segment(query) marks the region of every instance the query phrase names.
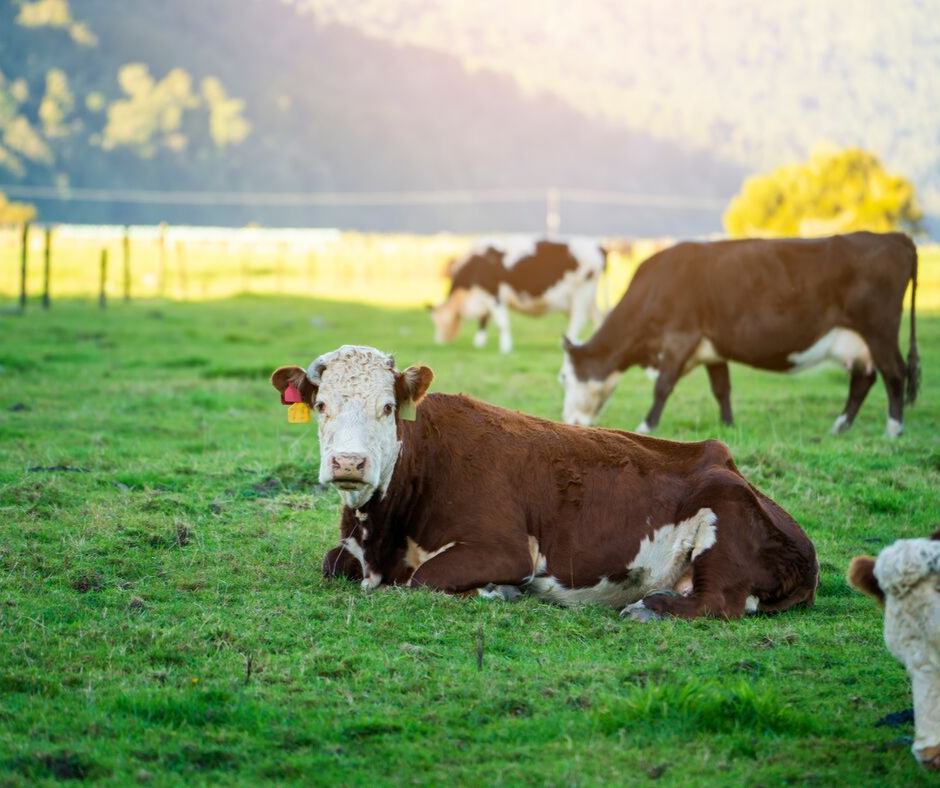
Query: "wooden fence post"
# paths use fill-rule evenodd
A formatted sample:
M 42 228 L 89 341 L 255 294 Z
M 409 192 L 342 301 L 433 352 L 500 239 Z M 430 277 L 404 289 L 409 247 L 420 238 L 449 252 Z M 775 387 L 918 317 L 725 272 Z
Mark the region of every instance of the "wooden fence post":
M 50 225 L 45 228 L 44 243 L 44 277 L 42 301 L 42 305 L 44 309 L 49 309 L 51 305 L 50 287 L 51 271 L 51 247 L 52 229 Z
M 25 310 L 27 302 L 27 286 L 26 282 L 27 272 L 28 248 L 29 234 L 30 225 L 29 222 L 24 222 L 22 229 L 21 260 L 21 280 L 19 304 L 21 309 Z
M 125 303 L 131 301 L 131 274 L 130 251 L 130 238 L 129 227 L 125 225 L 123 237 L 123 254 L 124 296 Z
M 167 222 L 162 222 L 159 227 L 158 252 L 159 256 L 158 263 L 158 295 L 161 299 L 165 296 L 166 276 L 166 252 Z
M 106 288 L 108 253 L 107 248 L 102 248 L 100 260 L 100 284 L 98 304 L 101 309 L 106 308 L 107 303 Z
M 176 252 L 182 300 L 188 300 L 188 289 L 184 253 L 184 249 L 182 241 L 178 241 L 176 245 Z

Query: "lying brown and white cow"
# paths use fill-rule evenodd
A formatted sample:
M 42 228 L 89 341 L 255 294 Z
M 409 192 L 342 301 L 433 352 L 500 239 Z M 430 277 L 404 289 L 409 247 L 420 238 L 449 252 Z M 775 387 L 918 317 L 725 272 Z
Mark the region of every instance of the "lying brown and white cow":
M 576 339 L 589 318 L 596 329 L 603 316 L 597 304 L 597 288 L 599 279 L 606 269 L 606 251 L 596 241 L 580 238 L 557 241 L 524 236 L 510 236 L 480 240 L 471 251 L 451 266 L 451 289 L 443 304 L 430 308 L 435 330 L 435 340 L 439 343 L 452 341 L 458 334 L 462 319 L 479 320 L 479 328 L 473 341 L 476 348 L 485 346 L 488 321 L 491 317 L 498 328 L 500 351 L 510 353 L 512 346 L 508 309 L 532 315 L 541 315 L 548 312 L 561 312 L 569 316 L 568 335 Z
M 832 359 L 851 373 L 848 401 L 831 429 L 834 434 L 850 428 L 879 371 L 883 377 L 889 401 L 886 435 L 896 438 L 903 430 L 903 406 L 915 400 L 920 376 L 916 342 L 915 303 L 917 276 L 917 250 L 907 235 L 861 232 L 821 239 L 760 239 L 680 244 L 652 256 L 640 266 L 624 296 L 587 343 L 578 346 L 565 337 L 565 356 L 560 377 L 565 387 L 563 417 L 567 423 L 592 424 L 615 389 L 620 374 L 635 364 L 658 370 L 653 405 L 637 432 L 648 432 L 657 428 L 666 400 L 678 380 L 699 364 L 705 364 L 723 423 L 732 424 L 728 362 L 735 361 L 761 369 L 792 372 Z M 912 282 L 910 349 L 906 364 L 897 343 L 907 282 Z
M 271 379 L 281 393 L 293 385 L 317 414 L 320 449 L 320 480 L 337 488 L 344 504 L 339 545 L 326 555 L 323 573 L 360 580 L 365 591 L 388 584 L 509 598 L 523 592 L 563 605 L 603 602 L 640 621 L 663 615 L 739 617 L 746 612 L 777 612 L 814 599 L 818 576 L 816 554 L 808 537 L 785 511 L 752 487 L 737 471 L 726 446 L 716 441 L 682 444 L 610 430 L 573 427 L 495 407 L 462 395 L 425 394 L 433 375 L 425 365 L 398 371 L 392 357 L 370 347 L 345 346 L 316 360 L 308 367 L 281 367 Z M 415 421 L 404 419 L 417 404 Z
M 899 540 L 882 551 L 876 560 L 869 557 L 857 557 L 851 562 L 848 577 L 851 585 L 877 599 L 885 605 L 884 638 L 891 653 L 905 665 L 912 683 L 915 718 L 914 756 L 927 769 L 940 769 L 940 529 L 929 539 Z

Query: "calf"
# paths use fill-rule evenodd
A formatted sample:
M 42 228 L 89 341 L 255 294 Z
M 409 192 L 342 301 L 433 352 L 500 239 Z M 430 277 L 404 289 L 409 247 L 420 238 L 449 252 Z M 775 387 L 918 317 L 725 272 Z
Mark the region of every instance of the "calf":
M 535 316 L 553 311 L 568 314 L 568 334 L 576 338 L 590 317 L 596 329 L 603 317 L 597 305 L 597 288 L 599 277 L 606 269 L 606 251 L 596 243 L 585 239 L 572 239 L 562 242 L 525 238 L 483 239 L 464 258 L 455 262 L 450 269 L 452 280 L 449 295 L 443 303 L 431 309 L 436 341 L 440 343 L 452 341 L 459 331 L 462 318 L 479 320 L 479 329 L 474 339 L 475 347 L 485 346 L 487 322 L 492 317 L 500 333 L 500 350 L 507 354 L 512 348 L 508 308 Z
M 856 557 L 850 564 L 848 578 L 852 586 L 874 597 L 885 605 L 884 638 L 891 653 L 904 664 L 912 682 L 915 718 L 915 737 L 913 752 L 918 761 L 927 769 L 940 770 L 940 529 L 929 539 L 899 540 L 881 552 L 876 560 L 869 557 Z
M 887 437 L 897 437 L 903 430 L 903 406 L 916 398 L 920 375 L 916 338 L 915 309 L 918 251 L 907 235 L 862 233 L 820 239 L 760 239 L 680 244 L 652 256 L 639 267 L 625 295 L 587 344 L 577 345 L 566 337 L 561 379 L 565 389 L 563 416 L 568 423 L 592 424 L 613 392 L 621 372 L 637 364 L 658 370 L 652 407 L 636 431 L 649 432 L 657 428 L 665 403 L 677 380 L 699 364 L 705 364 L 723 423 L 732 424 L 728 361 L 736 361 L 761 369 L 792 372 L 832 359 L 850 372 L 849 397 L 831 432 L 849 430 L 879 371 L 883 376 L 888 396 Z M 904 361 L 897 341 L 908 282 L 912 283 L 909 357 Z
M 392 357 L 368 347 L 345 346 L 303 367 L 281 367 L 271 381 L 282 394 L 291 386 L 317 412 L 321 482 L 333 484 L 343 501 L 339 543 L 322 562 L 325 576 L 358 579 L 366 591 L 387 584 L 508 598 L 525 592 L 562 605 L 602 602 L 641 622 L 664 615 L 738 617 L 747 612 L 777 611 L 813 602 L 819 571 L 813 545 L 791 516 L 750 485 L 737 470 L 725 445 L 714 441 L 682 444 L 615 431 L 574 427 L 498 408 L 461 395 L 425 394 L 434 374 L 421 365 L 398 371 Z

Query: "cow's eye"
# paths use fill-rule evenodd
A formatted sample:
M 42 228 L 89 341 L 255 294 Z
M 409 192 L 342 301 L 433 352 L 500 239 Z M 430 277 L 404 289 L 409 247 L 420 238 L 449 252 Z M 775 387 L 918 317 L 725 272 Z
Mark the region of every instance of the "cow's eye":
M 326 404 L 322 401 L 316 401 L 314 405 L 315 410 L 322 415 L 326 409 Z
M 385 416 L 390 416 L 394 410 L 394 406 L 390 403 L 386 403 L 383 408 L 383 412 Z

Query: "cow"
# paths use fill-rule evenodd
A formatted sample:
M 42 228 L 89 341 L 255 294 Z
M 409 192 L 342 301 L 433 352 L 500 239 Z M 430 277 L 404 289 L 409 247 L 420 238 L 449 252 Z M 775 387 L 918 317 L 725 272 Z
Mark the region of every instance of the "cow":
M 597 288 L 599 279 L 606 269 L 607 253 L 603 247 L 587 239 L 551 240 L 526 237 L 481 239 L 467 255 L 450 266 L 451 285 L 447 299 L 439 305 L 430 307 L 437 343 L 446 343 L 456 338 L 463 318 L 479 321 L 479 328 L 474 338 L 474 345 L 479 348 L 485 347 L 488 321 L 491 317 L 499 330 L 499 346 L 502 353 L 511 353 L 512 345 L 508 308 L 531 315 L 560 312 L 568 315 L 568 335 L 577 337 L 589 318 L 596 329 L 603 316 L 597 303 Z
M 653 404 L 637 432 L 656 430 L 666 401 L 678 380 L 698 365 L 705 365 L 723 424 L 733 424 L 729 360 L 766 370 L 794 372 L 828 360 L 841 364 L 850 374 L 849 396 L 831 431 L 836 434 L 850 429 L 878 373 L 882 375 L 888 396 L 887 437 L 898 437 L 903 431 L 903 405 L 915 402 L 920 378 L 915 317 L 918 254 L 912 241 L 904 234 L 861 232 L 819 239 L 760 239 L 682 243 L 653 255 L 639 267 L 623 297 L 589 341 L 580 345 L 563 337 L 564 358 L 560 376 L 564 389 L 563 419 L 569 423 L 591 425 L 614 391 L 621 373 L 636 364 L 657 370 Z M 907 282 L 912 282 L 909 356 L 906 364 L 897 343 Z
M 370 347 L 346 346 L 318 358 L 307 367 L 289 366 L 275 370 L 271 382 L 287 402 L 299 397 L 316 412 L 320 451 L 319 480 L 336 488 L 343 503 L 339 545 L 328 552 L 321 567 L 325 577 L 357 579 L 365 592 L 388 585 L 509 599 L 526 594 L 565 606 L 598 602 L 621 610 L 621 614 L 639 622 L 667 616 L 690 618 L 706 615 L 733 618 L 749 613 L 780 611 L 814 602 L 819 567 L 811 540 L 782 508 L 751 486 L 737 470 L 726 446 L 716 441 L 677 443 L 618 431 L 576 427 L 495 407 L 464 395 L 426 394 L 434 374 L 426 365 L 397 370 L 393 357 Z
M 884 638 L 889 651 L 905 665 L 912 684 L 914 705 L 915 731 L 913 753 L 918 762 L 927 769 L 940 770 L 940 529 L 928 539 L 900 539 L 882 551 L 876 559 L 865 556 L 853 558 L 849 568 L 848 581 L 852 586 L 872 596 L 885 606 Z

